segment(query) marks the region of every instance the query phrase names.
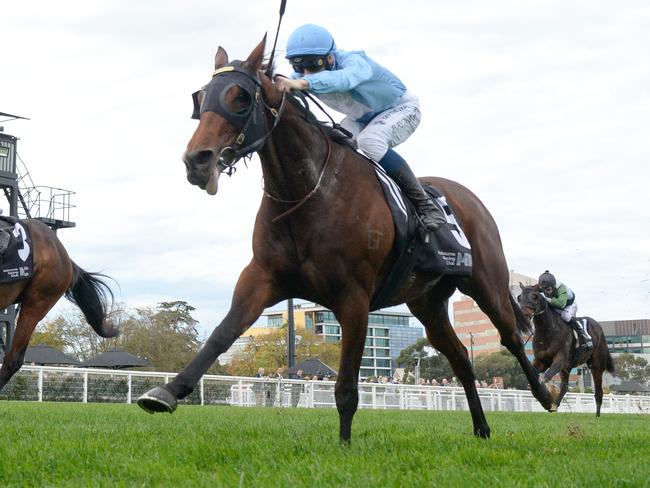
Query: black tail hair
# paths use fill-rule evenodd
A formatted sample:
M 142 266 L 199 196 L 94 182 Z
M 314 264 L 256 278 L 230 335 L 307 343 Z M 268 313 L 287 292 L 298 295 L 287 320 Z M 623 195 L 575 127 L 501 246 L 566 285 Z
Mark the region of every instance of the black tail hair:
M 529 320 L 525 317 L 518 304 L 514 297 L 510 293 L 509 297 L 516 319 L 516 324 L 517 328 L 520 332 L 524 334 L 528 334 L 532 333 L 532 328 Z
M 615 367 L 613 358 L 608 349 L 607 353 L 606 366 L 607 371 L 612 374 L 616 373 L 615 372 Z
M 112 291 L 109 287 L 100 277 L 111 278 L 107 276 L 99 273 L 94 273 L 88 272 L 79 267 L 76 263 L 72 262 L 73 270 L 73 276 L 71 285 L 65 293 L 65 297 L 79 307 L 87 321 L 99 336 L 106 338 L 115 337 L 119 334 L 119 330 L 107 319 L 107 314 L 109 298 L 112 306 L 114 297 Z

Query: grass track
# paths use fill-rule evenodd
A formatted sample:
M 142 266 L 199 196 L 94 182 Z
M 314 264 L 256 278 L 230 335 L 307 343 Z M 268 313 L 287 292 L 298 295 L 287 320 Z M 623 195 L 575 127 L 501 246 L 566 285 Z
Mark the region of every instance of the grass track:
M 350 448 L 338 445 L 338 417 L 335 410 L 275 409 L 181 406 L 174 415 L 147 415 L 134 405 L 28 403 L 0 401 L 0 486 L 167 486 L 324 487 L 509 486 L 591 486 L 650 487 L 650 416 L 606 415 L 597 420 L 592 414 L 528 414 L 490 413 L 487 418 L 492 428 L 492 439 L 486 442 L 472 436 L 469 412 L 358 411 L 353 428 L 353 442 Z

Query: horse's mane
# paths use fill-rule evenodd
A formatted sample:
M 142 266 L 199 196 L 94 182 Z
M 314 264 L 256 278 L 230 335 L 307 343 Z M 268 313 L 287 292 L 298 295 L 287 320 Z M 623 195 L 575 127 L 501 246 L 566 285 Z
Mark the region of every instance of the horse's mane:
M 356 151 L 356 144 L 351 137 L 335 126 L 329 125 L 329 123 L 324 121 L 319 120 L 311 110 L 308 103 L 307 98 L 304 94 L 299 92 L 288 95 L 287 100 L 302 113 L 305 121 L 322 129 L 325 134 L 334 142 L 347 147 Z
M 287 95 L 287 100 L 302 113 L 306 122 L 321 128 L 326 135 L 334 142 L 352 149 L 356 151 L 357 147 L 353 139 L 339 129 L 330 125 L 326 122 L 319 120 L 311 110 L 307 101 L 307 97 L 299 92 Z M 270 65 L 270 54 L 264 57 L 260 70 L 272 81 L 275 74 L 275 57 Z

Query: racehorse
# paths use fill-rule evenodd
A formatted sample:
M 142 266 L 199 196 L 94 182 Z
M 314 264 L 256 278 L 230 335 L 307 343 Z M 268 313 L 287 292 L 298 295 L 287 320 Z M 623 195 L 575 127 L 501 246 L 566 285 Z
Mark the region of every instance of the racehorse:
M 342 328 L 342 355 L 335 390 L 342 442 L 350 442 L 352 420 L 358 405 L 358 377 L 372 301 L 396 259 L 393 249 L 395 234 L 391 213 L 373 168 L 365 157 L 335 140 L 295 98 L 276 88 L 271 77 L 272 66 L 262 71 L 265 37 L 244 61 L 229 62 L 227 52 L 220 46 L 215 57 L 215 71 L 209 84 L 195 96 L 195 117 L 200 120 L 183 156 L 188 181 L 214 196 L 221 173 L 229 172 L 240 157 L 257 151 L 260 157 L 265 188 L 253 231 L 253 258 L 239 276 L 228 313 L 190 364 L 168 384 L 154 388 L 138 398 L 139 405 L 148 412 L 174 412 L 178 400 L 188 395 L 212 363 L 260 316 L 264 309 L 288 298 L 300 298 L 318 303 L 333 311 Z M 456 289 L 474 298 L 500 331 L 502 343 L 517 357 L 530 383 L 534 396 L 548 409 L 553 398 L 526 357 L 521 332 L 530 326 L 509 291 L 509 276 L 496 223 L 478 198 L 461 184 L 441 178 L 427 178 L 423 180 L 441 190 L 455 210 L 472 248 L 473 273 L 470 279 L 415 272 L 409 274 L 398 289 L 382 306 L 405 304 L 423 324 L 431 344 L 448 358 L 455 374 L 465 389 L 476 435 L 487 439 L 490 431 L 482 409 L 467 351 L 456 335 L 448 317 L 447 301 Z
M 572 328 L 562 319 L 561 315 L 553 311 L 541 294 L 539 284 L 527 287 L 520 283 L 521 293 L 517 298 L 524 315 L 533 320 L 534 326 L 533 344 L 534 358 L 533 364 L 540 373 L 544 372 L 543 381 L 548 382 L 559 372 L 561 379 L 561 385 L 559 394 L 553 403 L 551 411 L 556 411 L 568 389 L 568 382 L 571 369 L 578 366 L 575 355 L 576 341 Z M 603 393 L 602 386 L 602 374 L 606 370 L 614 374 L 614 364 L 613 359 L 608 349 L 602 326 L 592 318 L 586 317 L 575 318 L 587 324 L 588 330 L 593 342 L 593 348 L 585 361 L 593 375 L 596 406 L 596 416 L 600 416 Z
M 106 338 L 115 337 L 120 332 L 107 318 L 108 297 L 112 297 L 112 291 L 100 277 L 105 275 L 85 271 L 70 259 L 66 250 L 54 232 L 45 224 L 38 220 L 27 219 L 19 221 L 19 225 L 26 227 L 29 231 L 33 253 L 33 274 L 26 279 L 9 283 L 0 284 L 0 309 L 4 309 L 13 304 L 19 304 L 19 309 L 14 336 L 9 349 L 5 353 L 0 370 L 0 390 L 6 385 L 14 374 L 21 368 L 29 341 L 37 325 L 63 295 L 81 309 L 86 320 L 99 336 Z

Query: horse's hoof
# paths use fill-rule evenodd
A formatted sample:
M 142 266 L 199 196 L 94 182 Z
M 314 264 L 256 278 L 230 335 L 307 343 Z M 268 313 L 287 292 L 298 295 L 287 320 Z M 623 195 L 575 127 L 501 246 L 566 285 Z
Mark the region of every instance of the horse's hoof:
M 171 414 L 177 407 L 177 400 L 169 391 L 162 387 L 155 387 L 138 398 L 137 403 L 142 409 L 151 414 L 159 412 L 167 412 Z
M 487 425 L 479 428 L 474 431 L 475 436 L 479 437 L 483 439 L 489 439 L 490 437 L 490 429 Z
M 547 383 L 542 383 L 541 386 L 545 388 L 548 395 L 548 402 L 540 402 L 545 409 L 550 412 L 557 411 L 558 405 L 558 401 L 560 393 L 560 389 L 553 384 Z
M 552 384 L 547 384 L 547 388 L 551 396 L 553 405 L 556 405 L 560 394 L 560 390 L 556 385 Z

